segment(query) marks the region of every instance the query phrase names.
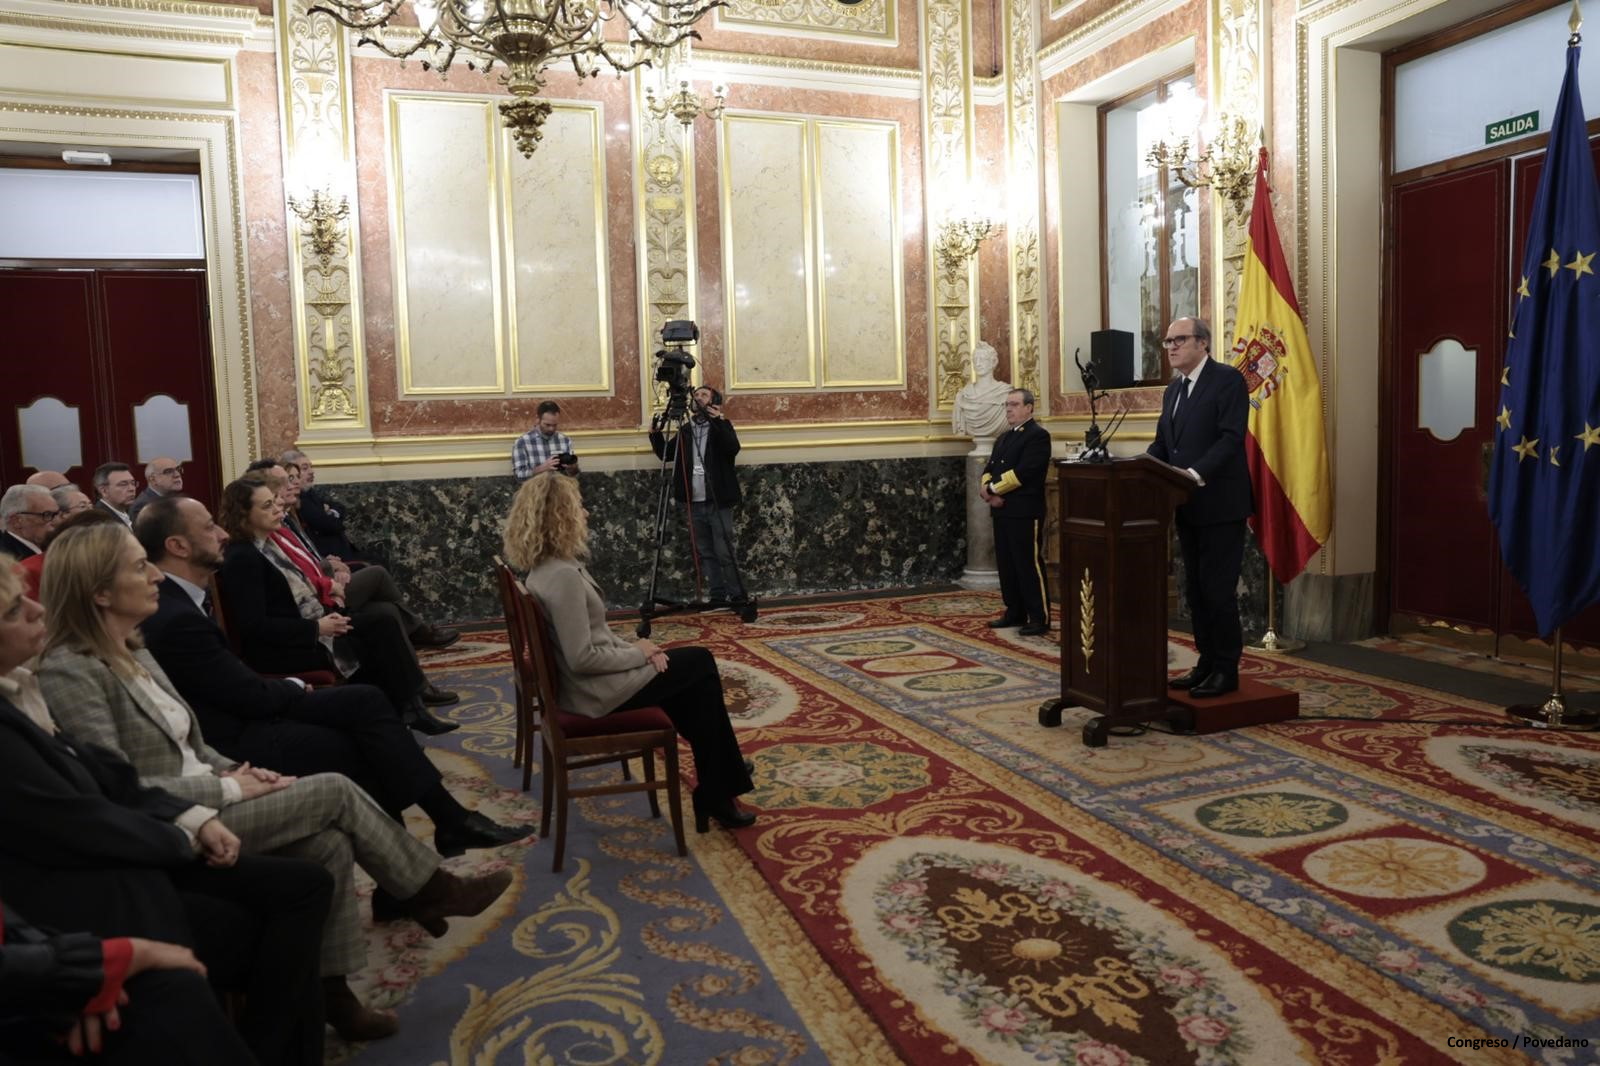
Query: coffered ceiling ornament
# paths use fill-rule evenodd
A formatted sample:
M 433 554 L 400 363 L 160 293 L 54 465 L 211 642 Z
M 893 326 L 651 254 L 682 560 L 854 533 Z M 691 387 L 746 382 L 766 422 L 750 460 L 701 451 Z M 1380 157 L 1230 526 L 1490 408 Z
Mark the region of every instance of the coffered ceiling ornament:
M 925 0 L 923 7 L 923 104 L 927 161 L 925 192 L 929 222 L 925 232 L 936 234 L 973 207 L 971 190 L 974 112 L 972 102 L 969 7 L 960 0 Z M 976 337 L 976 265 L 970 260 L 958 261 L 936 255 L 934 239 L 928 241 L 933 314 L 931 344 L 933 359 L 933 397 L 938 411 L 950 411 L 957 393 L 967 381 L 970 352 Z
M 892 40 L 896 35 L 894 0 L 863 0 L 849 5 L 835 0 L 729 0 L 716 16 L 718 24 L 728 24 L 736 28 L 742 23 L 765 27 L 822 30 L 835 34 Z
M 625 73 L 660 61 L 665 51 L 697 35 L 693 24 L 724 0 L 320 0 L 310 10 L 326 14 L 361 34 L 358 44 L 370 44 L 387 55 L 404 60 L 414 57 L 444 77 L 459 56 L 470 69 L 488 72 L 500 67 L 500 80 L 512 97 L 498 106 L 503 120 L 523 155 L 531 158 L 553 105 L 541 98 L 547 67 L 566 60 L 581 79 L 605 72 Z M 383 32 L 409 6 L 420 35 L 391 43 Z

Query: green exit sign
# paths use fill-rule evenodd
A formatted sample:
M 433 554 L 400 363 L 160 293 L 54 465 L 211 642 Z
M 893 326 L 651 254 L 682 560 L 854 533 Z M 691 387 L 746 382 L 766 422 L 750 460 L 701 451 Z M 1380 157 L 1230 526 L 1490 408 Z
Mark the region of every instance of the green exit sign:
M 1485 144 L 1489 146 L 1498 142 L 1523 136 L 1537 132 L 1539 128 L 1539 111 L 1534 111 L 1502 120 L 1486 125 Z

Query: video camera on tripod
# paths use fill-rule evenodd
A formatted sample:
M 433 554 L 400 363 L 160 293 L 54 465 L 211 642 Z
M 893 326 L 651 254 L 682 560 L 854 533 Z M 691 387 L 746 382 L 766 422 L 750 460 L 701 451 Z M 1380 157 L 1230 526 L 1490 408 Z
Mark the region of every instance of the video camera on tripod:
M 662 347 L 654 353 L 657 362 L 654 380 L 667 386 L 667 398 L 660 419 L 667 424 L 681 421 L 687 413 L 693 391 L 690 375 L 696 364 L 695 357 L 684 350 L 684 346 L 698 342 L 699 334 L 696 324 L 690 320 L 672 320 L 665 323 L 661 332 Z

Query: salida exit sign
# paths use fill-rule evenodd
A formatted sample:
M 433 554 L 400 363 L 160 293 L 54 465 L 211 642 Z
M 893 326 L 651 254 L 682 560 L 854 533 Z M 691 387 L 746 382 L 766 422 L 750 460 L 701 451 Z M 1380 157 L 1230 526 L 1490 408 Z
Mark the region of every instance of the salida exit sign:
M 1527 135 L 1539 131 L 1539 111 L 1534 111 L 1495 122 L 1486 126 L 1485 145 L 1491 145 L 1501 141 Z

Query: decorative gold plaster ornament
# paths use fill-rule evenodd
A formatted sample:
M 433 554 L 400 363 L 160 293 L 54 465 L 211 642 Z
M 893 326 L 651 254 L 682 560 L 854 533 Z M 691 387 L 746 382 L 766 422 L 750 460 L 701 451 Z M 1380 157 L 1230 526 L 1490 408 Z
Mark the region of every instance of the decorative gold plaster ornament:
M 641 311 L 640 353 L 654 352 L 661 328 L 669 320 L 694 317 L 693 238 L 692 126 L 685 126 L 669 114 L 656 114 L 648 107 L 644 92 L 648 72 L 636 71 L 634 90 L 636 177 L 639 204 L 637 245 L 639 262 Z M 654 407 L 657 397 L 649 387 L 650 373 L 640 372 L 646 408 Z
M 1089 570 L 1086 566 L 1081 579 L 1079 594 L 1080 620 L 1080 649 L 1083 659 L 1085 673 L 1091 672 L 1090 662 L 1095 650 L 1095 625 L 1094 621 L 1095 601 L 1095 587 Z
M 1007 32 L 1006 92 L 1007 110 L 1007 142 L 1010 179 L 1009 227 L 1011 278 L 1010 288 L 1012 377 L 1018 387 L 1031 390 L 1042 401 L 1041 413 L 1048 409 L 1048 395 L 1040 379 L 1042 324 L 1040 294 L 1040 251 L 1039 247 L 1040 207 L 1039 136 L 1037 103 L 1038 81 L 1036 33 L 1037 10 L 1036 0 L 1006 0 L 1005 17 Z
M 806 30 L 823 30 L 836 34 L 877 39 L 895 37 L 895 0 L 863 0 L 849 5 L 832 0 L 728 0 L 717 16 L 717 23 L 736 26 L 741 23 Z
M 968 7 L 959 0 L 926 0 L 923 6 L 923 105 L 926 128 L 928 210 L 930 218 L 951 218 L 970 205 L 973 137 L 972 73 L 970 63 Z M 934 404 L 941 412 L 950 410 L 957 392 L 967 381 L 968 356 L 975 329 L 976 276 L 969 259 L 956 264 L 937 254 L 937 240 L 929 241 L 933 303 Z

